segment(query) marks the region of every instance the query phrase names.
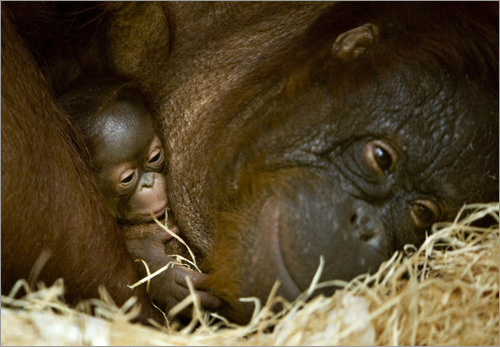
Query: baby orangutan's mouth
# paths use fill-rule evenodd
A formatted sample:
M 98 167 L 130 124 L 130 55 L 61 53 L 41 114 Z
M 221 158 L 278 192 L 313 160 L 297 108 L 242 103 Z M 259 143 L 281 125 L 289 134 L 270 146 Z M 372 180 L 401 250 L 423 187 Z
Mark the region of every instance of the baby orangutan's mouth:
M 153 211 L 150 210 L 146 213 L 141 214 L 141 218 L 146 221 L 151 221 L 155 218 L 152 217 L 153 214 L 156 218 L 159 218 L 165 215 L 165 212 L 168 206 L 168 203 L 166 203 L 160 208 L 156 209 Z
M 165 214 L 166 206 L 160 210 L 156 211 L 158 212 L 153 212 L 154 215 L 158 218 L 164 215 Z

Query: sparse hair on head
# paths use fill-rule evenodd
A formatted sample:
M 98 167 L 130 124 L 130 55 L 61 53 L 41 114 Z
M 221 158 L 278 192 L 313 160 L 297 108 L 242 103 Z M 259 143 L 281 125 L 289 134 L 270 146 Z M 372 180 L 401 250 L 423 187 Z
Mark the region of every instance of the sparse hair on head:
M 88 79 L 81 83 L 70 89 L 58 99 L 59 104 L 79 127 L 83 127 L 88 124 L 93 124 L 92 120 L 96 117 L 98 117 L 110 106 L 121 100 L 137 100 L 144 104 L 143 98 L 139 92 L 137 87 L 133 82 L 121 80 L 113 77 L 96 78 Z
M 98 127 L 100 119 L 108 108 L 123 100 L 131 101 L 135 101 L 147 107 L 147 105 L 137 86 L 134 82 L 128 81 L 114 77 L 93 77 L 78 82 L 58 99 L 59 104 L 67 114 L 72 122 L 79 130 L 87 146 L 90 153 L 92 153 L 92 146 L 98 143 L 99 139 L 100 131 Z

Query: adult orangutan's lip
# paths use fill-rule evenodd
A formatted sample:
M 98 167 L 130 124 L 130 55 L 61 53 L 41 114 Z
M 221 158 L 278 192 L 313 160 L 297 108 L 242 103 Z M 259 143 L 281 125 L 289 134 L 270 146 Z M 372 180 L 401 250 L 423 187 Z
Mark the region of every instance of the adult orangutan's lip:
M 291 300 L 295 300 L 302 292 L 297 284 L 292 277 L 284 261 L 281 246 L 279 239 L 279 230 L 273 232 L 272 237 L 275 249 L 275 260 L 278 267 L 278 272 L 282 285 L 282 289 Z
M 286 299 L 293 301 L 301 294 L 301 290 L 290 274 L 285 262 L 280 241 L 279 216 L 279 209 L 270 207 L 271 199 L 265 204 L 264 208 L 269 208 L 274 209 L 273 214 L 271 230 L 269 232 L 271 248 L 273 253 L 275 265 L 277 266 L 278 276 L 282 286 L 280 288 Z

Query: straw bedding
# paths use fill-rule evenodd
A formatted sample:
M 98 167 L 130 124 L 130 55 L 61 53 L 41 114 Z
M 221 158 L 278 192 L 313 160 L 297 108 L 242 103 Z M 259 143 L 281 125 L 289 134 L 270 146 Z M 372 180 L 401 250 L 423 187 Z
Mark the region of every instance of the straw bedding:
M 191 324 L 186 326 L 146 327 L 128 322 L 137 313 L 131 301 L 119 309 L 103 291 L 100 300 L 91 300 L 74 309 L 64 305 L 60 299 L 64 289 L 61 281 L 48 288 L 41 288 L 18 301 L 2 295 L 1 345 L 274 345 L 499 345 L 499 203 L 466 206 L 452 223 L 437 223 L 421 248 L 409 246 L 382 265 L 377 273 L 358 277 L 349 283 L 334 283 L 344 285 L 344 289 L 337 291 L 333 297 L 317 297 L 307 300 L 316 287 L 333 283 L 317 283 L 316 276 L 309 289 L 295 303 L 285 303 L 283 311 L 276 314 L 268 310 L 273 300 L 283 300 L 272 293 L 268 303 L 258 303 L 251 322 L 244 326 L 234 325 L 196 309 Z M 489 214 L 496 222 L 495 226 L 488 228 L 475 227 L 470 223 Z M 96 307 L 97 318 L 85 314 L 90 306 Z

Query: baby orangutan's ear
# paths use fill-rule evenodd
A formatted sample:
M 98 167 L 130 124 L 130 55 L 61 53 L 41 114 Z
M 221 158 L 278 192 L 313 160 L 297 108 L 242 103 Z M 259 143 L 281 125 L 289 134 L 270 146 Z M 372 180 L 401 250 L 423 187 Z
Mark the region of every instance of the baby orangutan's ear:
M 379 27 L 371 23 L 367 23 L 363 25 L 343 33 L 337 37 L 332 47 L 331 54 L 333 58 L 343 61 L 348 61 L 356 58 L 363 53 L 376 42 L 379 36 Z

